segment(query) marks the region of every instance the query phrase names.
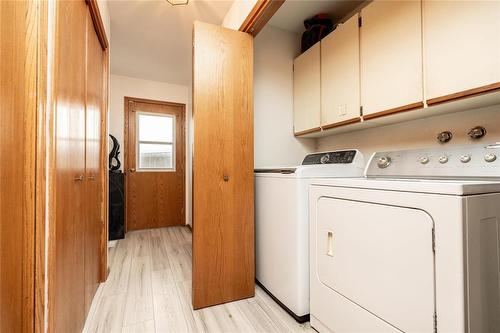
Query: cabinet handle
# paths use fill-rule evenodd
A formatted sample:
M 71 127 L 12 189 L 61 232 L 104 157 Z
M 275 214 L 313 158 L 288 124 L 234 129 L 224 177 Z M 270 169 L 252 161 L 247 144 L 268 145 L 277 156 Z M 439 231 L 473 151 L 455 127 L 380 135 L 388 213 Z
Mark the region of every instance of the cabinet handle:
M 127 171 L 131 172 L 129 173 L 133 173 L 137 170 L 135 168 L 131 168 Z
M 79 176 L 74 178 L 75 181 L 83 181 L 84 180 L 84 176 L 82 175 Z
M 88 176 L 87 179 L 91 181 L 94 181 L 95 180 L 95 176 Z

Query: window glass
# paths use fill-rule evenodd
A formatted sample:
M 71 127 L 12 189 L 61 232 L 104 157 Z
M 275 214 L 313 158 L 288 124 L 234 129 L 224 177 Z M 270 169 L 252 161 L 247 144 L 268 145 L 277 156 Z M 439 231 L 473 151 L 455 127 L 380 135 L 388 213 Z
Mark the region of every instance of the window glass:
M 173 118 L 169 116 L 161 116 L 145 114 L 139 114 L 139 141 L 169 142 L 172 142 L 173 138 Z
M 139 169 L 173 169 L 173 163 L 172 144 L 157 144 L 139 143 Z
M 175 144 L 174 140 L 175 118 L 169 115 L 158 115 L 143 113 L 137 113 L 137 166 L 138 170 L 170 170 L 175 169 Z

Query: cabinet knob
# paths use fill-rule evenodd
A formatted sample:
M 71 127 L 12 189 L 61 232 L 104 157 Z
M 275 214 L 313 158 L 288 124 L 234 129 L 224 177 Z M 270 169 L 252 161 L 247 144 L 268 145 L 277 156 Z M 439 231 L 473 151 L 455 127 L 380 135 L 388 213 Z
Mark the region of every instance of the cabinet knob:
M 136 169 L 135 168 L 131 168 L 128 170 L 131 174 L 132 173 L 136 172 Z
M 229 181 L 229 176 L 228 175 L 224 175 L 223 178 L 224 181 L 227 182 Z

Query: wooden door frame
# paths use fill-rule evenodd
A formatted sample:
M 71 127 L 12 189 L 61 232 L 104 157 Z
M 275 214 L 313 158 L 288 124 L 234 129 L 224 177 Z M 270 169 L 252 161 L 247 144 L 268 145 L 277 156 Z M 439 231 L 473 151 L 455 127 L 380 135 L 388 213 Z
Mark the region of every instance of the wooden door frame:
M 263 28 L 283 4 L 287 0 L 258 0 L 238 30 L 240 31 L 249 33 L 255 37 Z
M 34 236 L 35 254 L 34 299 L 34 329 L 35 333 L 54 332 L 54 306 L 55 248 L 56 243 L 55 220 L 56 205 L 55 198 L 56 181 L 55 176 L 55 159 L 56 155 L 54 131 L 55 125 L 54 83 L 50 79 L 54 76 L 58 62 L 53 53 L 54 45 L 49 44 L 49 38 L 55 41 L 56 33 L 56 11 L 57 1 L 50 7 L 47 1 L 38 0 L 39 9 L 37 22 L 38 34 L 38 49 L 37 90 L 36 149 L 35 194 L 35 232 Z M 101 283 L 105 281 L 108 273 L 107 260 L 108 214 L 108 162 L 107 158 L 108 150 L 108 131 L 107 127 L 109 91 L 109 45 L 99 8 L 96 0 L 81 0 L 86 2 L 104 54 L 103 59 L 103 93 L 101 127 L 101 161 L 102 171 L 100 176 L 103 186 L 103 194 L 101 204 L 102 223 L 101 234 L 101 248 L 100 277 Z M 47 316 L 47 325 L 44 323 Z
M 129 143 L 129 136 L 128 132 L 129 120 L 129 106 L 130 102 L 141 103 L 155 104 L 164 106 L 181 107 L 184 118 L 183 134 L 184 136 L 184 148 L 185 152 L 184 161 L 185 165 L 184 172 L 184 207 L 185 211 L 184 214 L 184 224 L 188 223 L 187 222 L 188 201 L 186 200 L 187 184 L 186 186 L 188 171 L 188 148 L 187 150 L 188 142 L 187 127 L 186 104 L 180 103 L 156 100 L 134 97 L 124 96 L 124 128 L 123 126 L 124 134 L 124 140 L 123 144 L 124 148 L 123 162 L 123 171 L 126 176 L 129 167 L 128 163 Z M 128 230 L 127 198 L 129 189 L 127 180 L 125 176 L 125 186 L 124 190 L 125 196 L 124 208 L 125 212 L 124 216 L 125 232 Z

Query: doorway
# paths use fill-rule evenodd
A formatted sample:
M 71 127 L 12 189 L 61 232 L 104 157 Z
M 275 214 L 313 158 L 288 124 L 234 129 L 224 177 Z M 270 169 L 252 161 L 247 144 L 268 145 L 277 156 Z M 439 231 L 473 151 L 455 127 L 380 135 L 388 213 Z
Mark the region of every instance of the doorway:
M 125 186 L 125 227 L 127 231 L 185 225 L 185 195 L 186 191 L 185 176 L 185 105 L 176 103 L 125 97 L 125 150 L 124 155 L 126 179 Z

